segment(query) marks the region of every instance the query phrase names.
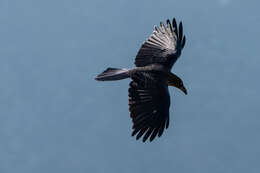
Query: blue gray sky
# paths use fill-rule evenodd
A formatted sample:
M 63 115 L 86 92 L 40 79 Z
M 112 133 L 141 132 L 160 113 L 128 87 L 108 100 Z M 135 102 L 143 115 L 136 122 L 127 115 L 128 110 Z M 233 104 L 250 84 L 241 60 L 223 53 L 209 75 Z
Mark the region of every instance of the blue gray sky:
M 259 1 L 225 0 L 210 0 L 183 1 L 171 0 L 157 1 L 153 0 L 135 1 L 119 0 L 115 1 L 99 0 L 92 1 L 78 0 L 22 0 L 0 0 L 0 158 L 0 173 L 69 173 L 73 172 L 82 173 L 108 173 L 112 172 L 131 173 L 148 172 L 209 173 L 227 173 L 231 172 L 242 173 L 260 173 L 260 143 L 259 134 L 260 130 L 259 81 L 260 67 L 259 46 L 260 24 Z M 151 143 L 143 143 L 131 137 L 131 121 L 128 110 L 128 80 L 104 83 L 93 80 L 96 75 L 108 67 L 133 67 L 133 60 L 141 44 L 151 33 L 155 24 L 173 17 L 183 21 L 187 42 L 181 58 L 175 65 L 172 71 L 182 78 L 188 90 L 188 96 L 173 88 L 170 89 L 172 104 L 170 110 L 171 118 L 170 127 L 161 138 Z

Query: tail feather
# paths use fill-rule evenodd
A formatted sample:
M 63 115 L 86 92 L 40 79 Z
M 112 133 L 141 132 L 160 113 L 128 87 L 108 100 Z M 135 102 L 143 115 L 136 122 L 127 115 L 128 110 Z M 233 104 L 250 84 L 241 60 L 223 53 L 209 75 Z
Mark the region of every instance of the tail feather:
M 102 81 L 111 81 L 125 79 L 129 77 L 129 70 L 127 69 L 111 68 L 107 68 L 104 72 L 98 75 L 95 79 L 95 80 Z

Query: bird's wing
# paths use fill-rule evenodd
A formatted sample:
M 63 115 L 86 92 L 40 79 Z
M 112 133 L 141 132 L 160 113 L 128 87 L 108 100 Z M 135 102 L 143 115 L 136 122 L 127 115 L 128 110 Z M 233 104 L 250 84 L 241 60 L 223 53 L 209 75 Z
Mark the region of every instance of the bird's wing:
M 175 18 L 174 18 L 172 22 L 172 26 L 169 19 L 166 21 L 167 25 L 166 28 L 162 22 L 160 22 L 160 27 L 155 26 L 153 32 L 149 38 L 144 42 L 139 50 L 135 59 L 135 66 L 140 67 L 155 63 L 165 63 L 170 64 L 170 68 L 174 64 L 180 55 L 181 53 L 181 49 L 184 47 L 186 39 L 185 36 L 183 38 L 183 31 L 182 22 L 180 22 L 179 27 L 178 29 L 177 24 Z
M 168 128 L 169 124 L 169 116 L 170 98 L 168 90 L 168 86 L 160 80 L 159 76 L 148 73 L 142 72 L 132 76 L 133 81 L 131 81 L 129 91 L 128 90 L 129 96 L 129 105 L 130 115 L 132 119 L 133 123 L 133 129 L 132 136 L 136 136 L 137 141 L 142 135 L 144 143 L 150 136 L 150 142 L 158 135 L 159 138 L 162 135 L 165 128 Z

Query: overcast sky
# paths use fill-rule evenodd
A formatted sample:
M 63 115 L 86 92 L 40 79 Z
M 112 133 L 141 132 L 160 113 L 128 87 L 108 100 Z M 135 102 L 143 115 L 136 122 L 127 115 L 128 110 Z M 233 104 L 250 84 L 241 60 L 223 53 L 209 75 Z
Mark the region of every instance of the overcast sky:
M 115 1 L 99 0 L 92 1 L 80 0 L 0 0 L 0 173 L 116 173 L 171 172 L 186 173 L 246 173 L 260 173 L 260 137 L 260 101 L 259 87 L 260 63 L 259 48 L 260 22 L 259 1 L 225 0 L 181 0 L 172 0 L 158 1 L 153 0 L 135 1 L 119 0 Z M 133 60 L 142 42 L 151 34 L 154 25 L 173 17 L 182 20 L 187 41 L 181 57 L 175 65 L 172 71 L 182 78 L 188 90 L 188 96 L 171 87 L 170 127 L 161 137 L 152 143 L 137 141 L 130 135 L 132 123 L 128 111 L 128 80 L 113 82 L 96 82 L 93 77 L 108 67 L 134 67 Z

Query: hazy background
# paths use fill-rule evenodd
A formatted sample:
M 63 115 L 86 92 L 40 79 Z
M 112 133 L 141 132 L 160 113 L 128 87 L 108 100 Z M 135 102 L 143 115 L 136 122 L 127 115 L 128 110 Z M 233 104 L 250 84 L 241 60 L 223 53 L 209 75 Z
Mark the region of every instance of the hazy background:
M 239 0 L 178 0 L 154 1 L 156 0 L 135 1 L 119 0 L 115 1 L 99 0 L 92 1 L 80 0 L 0 0 L 0 173 L 116 173 L 168 172 L 185 173 L 260 173 L 260 104 L 259 93 L 260 83 L 259 79 L 260 71 L 259 64 L 260 14 L 259 10 L 260 2 L 256 0 L 245 1 Z M 187 37 L 187 43 L 181 57 L 172 70 L 183 79 L 189 94 L 186 96 L 175 88 L 170 89 L 172 103 L 170 112 L 171 116 L 170 127 L 160 139 L 156 139 L 153 143 L 143 143 L 130 136 L 132 125 L 128 110 L 128 80 L 116 82 L 102 83 L 93 80 L 95 76 L 109 66 L 114 67 L 133 67 L 133 60 L 141 44 L 151 33 L 155 24 L 175 16 L 178 21 L 183 20 L 184 32 Z

